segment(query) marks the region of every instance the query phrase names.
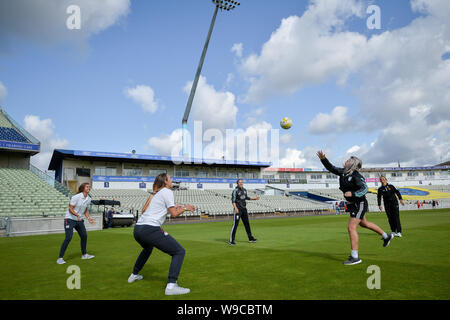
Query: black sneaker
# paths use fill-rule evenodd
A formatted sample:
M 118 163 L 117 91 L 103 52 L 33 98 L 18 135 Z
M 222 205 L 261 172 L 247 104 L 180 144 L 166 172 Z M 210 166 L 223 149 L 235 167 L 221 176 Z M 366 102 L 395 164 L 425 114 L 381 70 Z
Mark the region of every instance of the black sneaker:
M 228 243 L 229 245 L 233 245 L 233 246 L 237 244 L 233 241 L 229 241 Z
M 387 247 L 390 243 L 390 242 L 392 239 L 393 238 L 392 235 L 387 235 L 389 236 L 385 239 L 382 238 L 383 242 L 383 247 Z
M 354 258 L 350 255 L 348 259 L 349 260 L 344 261 L 343 264 L 346 265 L 352 265 L 361 263 L 363 261 L 358 257 L 359 258 Z
M 252 238 L 248 240 L 250 241 L 248 242 L 252 243 L 257 242 L 257 239 L 256 238 Z

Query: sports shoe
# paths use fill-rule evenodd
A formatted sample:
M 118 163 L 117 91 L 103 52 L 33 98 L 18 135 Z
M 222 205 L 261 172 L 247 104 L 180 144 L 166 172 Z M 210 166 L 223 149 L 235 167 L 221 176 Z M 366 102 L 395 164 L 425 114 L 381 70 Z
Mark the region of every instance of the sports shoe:
M 402 235 L 399 231 L 396 235 L 398 237 L 402 237 Z
M 383 242 L 383 247 L 387 247 L 390 243 L 390 242 L 393 238 L 393 236 L 392 235 L 388 235 L 388 237 L 386 239 L 382 238 Z
M 257 242 L 257 239 L 256 238 L 252 238 L 248 240 L 250 241 L 248 242 L 252 243 Z
M 233 241 L 229 241 L 228 243 L 229 245 L 233 245 L 233 246 L 237 244 Z
M 349 260 L 344 261 L 343 265 L 352 265 L 361 263 L 363 261 L 358 257 L 359 258 L 355 258 L 350 255 L 348 259 Z
M 85 254 L 86 255 L 82 255 L 81 259 L 91 259 L 95 257 L 93 255 Z
M 58 264 L 65 264 L 66 262 L 62 259 L 64 258 L 57 258 L 59 259 L 55 262 Z
M 394 232 L 391 233 L 392 238 L 393 238 L 398 235 Z
M 186 294 L 190 292 L 190 289 L 181 287 L 177 284 L 175 283 L 173 287 L 170 288 L 168 283 L 165 290 L 165 295 L 181 295 Z
M 128 281 L 128 283 L 131 283 L 135 281 L 142 280 L 143 278 L 143 276 L 138 274 L 136 275 L 133 274 L 133 273 L 129 276 Z

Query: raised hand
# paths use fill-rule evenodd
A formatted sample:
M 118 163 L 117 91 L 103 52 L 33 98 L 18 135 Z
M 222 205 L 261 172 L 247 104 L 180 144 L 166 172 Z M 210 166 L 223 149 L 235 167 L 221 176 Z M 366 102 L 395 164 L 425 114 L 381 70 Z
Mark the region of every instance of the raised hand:
M 317 153 L 317 155 L 321 160 L 326 158 L 326 157 L 322 150 L 319 150 Z

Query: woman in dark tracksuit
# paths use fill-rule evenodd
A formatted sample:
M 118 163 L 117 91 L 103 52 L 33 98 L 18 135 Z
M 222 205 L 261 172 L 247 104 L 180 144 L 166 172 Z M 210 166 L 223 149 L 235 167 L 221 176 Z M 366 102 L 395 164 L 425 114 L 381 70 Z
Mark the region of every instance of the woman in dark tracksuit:
M 354 265 L 362 262 L 358 254 L 358 248 L 359 238 L 356 230 L 358 225 L 371 230 L 381 235 L 382 237 L 384 247 L 388 246 L 392 237 L 383 231 L 380 227 L 366 219 L 365 214 L 368 210 L 368 203 L 365 194 L 369 191 L 363 176 L 358 171 L 362 166 L 361 160 L 353 156 L 344 163 L 344 168 L 338 168 L 333 166 L 328 160 L 322 151 L 318 151 L 317 155 L 326 169 L 331 172 L 339 176 L 340 190 L 344 193 L 344 197 L 348 202 L 347 209 L 350 213 L 350 219 L 348 225 L 348 229 L 351 245 L 351 254 L 346 262 L 344 262 L 344 265 Z
M 232 195 L 232 202 L 235 212 L 233 221 L 233 225 L 231 230 L 230 239 L 228 243 L 231 245 L 235 245 L 235 237 L 238 225 L 240 220 L 242 220 L 244 224 L 247 234 L 249 242 L 253 243 L 257 241 L 257 239 L 253 237 L 251 230 L 249 221 L 248 216 L 248 212 L 246 208 L 246 200 L 259 200 L 259 197 L 253 198 L 248 197 L 247 192 L 245 188 L 243 188 L 243 180 L 238 178 L 237 183 L 237 187 L 233 190 Z
M 380 180 L 382 186 L 378 188 L 377 196 L 378 204 L 380 211 L 382 211 L 381 198 L 383 198 L 383 202 L 388 219 L 390 227 L 392 232 L 392 236 L 402 237 L 402 230 L 400 220 L 399 212 L 399 208 L 397 196 L 403 206 L 404 204 L 402 197 L 399 191 L 392 185 L 387 183 L 387 178 L 381 175 Z
M 177 281 L 185 255 L 185 249 L 171 236 L 166 232 L 161 227 L 165 221 L 168 212 L 174 218 L 186 211 L 194 211 L 195 207 L 187 204 L 184 207 L 175 205 L 172 187 L 172 179 L 167 173 L 156 176 L 153 186 L 153 193 L 149 198 L 142 211 L 144 212 L 139 219 L 134 229 L 134 238 L 143 248 L 135 263 L 132 274 L 128 278 L 129 283 L 143 279 L 139 272 L 144 266 L 151 254 L 154 247 L 172 256 L 172 260 L 169 270 L 168 282 L 165 291 L 165 295 L 177 295 L 190 293 L 190 289 L 178 286 Z

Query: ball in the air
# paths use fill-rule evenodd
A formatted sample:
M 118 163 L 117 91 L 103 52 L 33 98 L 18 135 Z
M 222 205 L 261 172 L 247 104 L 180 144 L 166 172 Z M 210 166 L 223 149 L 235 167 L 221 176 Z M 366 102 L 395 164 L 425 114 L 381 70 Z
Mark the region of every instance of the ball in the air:
M 283 129 L 287 129 L 291 128 L 292 124 L 292 120 L 288 117 L 284 117 L 280 122 L 280 125 Z

